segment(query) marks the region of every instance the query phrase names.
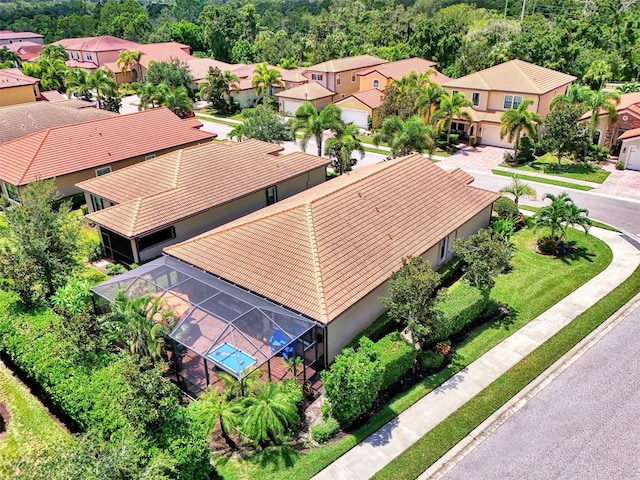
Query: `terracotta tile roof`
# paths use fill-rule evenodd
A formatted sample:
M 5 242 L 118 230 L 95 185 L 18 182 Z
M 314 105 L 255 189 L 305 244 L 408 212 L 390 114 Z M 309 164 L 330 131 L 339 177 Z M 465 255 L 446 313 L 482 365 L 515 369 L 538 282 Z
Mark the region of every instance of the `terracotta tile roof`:
M 100 166 L 197 141 L 207 141 L 216 135 L 192 128 L 169 110 L 164 108 L 147 110 L 127 115 L 119 115 L 107 118 L 50 128 L 0 144 L 0 157 L 3 161 L 0 165 L 0 179 L 17 186 L 28 184 L 38 178 L 51 178 Z
M 56 102 L 67 101 L 67 98 L 59 92 L 56 90 L 52 90 L 54 91 L 41 91 L 40 94 L 41 100 L 49 102 Z
M 69 105 L 72 101 L 50 103 L 46 102 L 36 102 L 4 107 L 0 108 L 0 144 L 49 128 L 92 120 L 115 117 L 119 114 L 93 108 L 85 108 L 79 109 Z
M 438 64 L 432 61 L 416 57 L 412 58 L 406 59 L 382 64 L 358 73 L 359 76 L 364 76 L 376 72 L 388 78 L 397 80 L 411 72 L 422 73 Z
M 43 45 L 42 44 L 26 41 L 22 42 L 18 42 L 6 45 L 0 45 L 0 49 L 5 46 L 11 51 L 17 54 L 23 61 L 27 60 L 31 60 L 39 55 L 42 50 Z
M 137 49 L 140 45 L 138 43 L 107 35 L 95 37 L 72 38 L 63 39 L 53 43 L 53 45 L 62 45 L 66 50 L 96 52 L 109 51 L 116 51 L 130 49 Z
M 492 90 L 540 95 L 573 82 L 576 77 L 519 60 L 512 60 L 472 74 L 446 82 L 442 85 L 448 88 L 462 88 L 493 91 Z
M 335 93 L 316 82 L 313 81 L 308 83 L 304 84 L 282 91 L 275 94 L 277 97 L 300 100 L 308 100 L 310 101 L 322 98 L 333 96 Z
M 0 69 L 0 88 L 8 88 L 29 85 L 34 85 L 38 83 L 39 79 L 32 77 L 26 75 L 22 73 L 20 69 L 16 68 L 9 68 L 7 69 Z
M 359 55 L 350 57 L 335 59 L 320 63 L 306 68 L 306 71 L 338 72 L 367 68 L 386 63 L 389 61 L 370 55 Z
M 80 183 L 76 187 L 119 203 L 116 205 L 89 215 L 90 220 L 109 229 L 131 238 L 174 223 L 180 220 L 234 200 L 326 165 L 328 159 L 300 152 L 277 156 L 283 147 L 255 140 L 241 142 L 213 142 L 173 152 L 115 172 Z M 151 184 L 149 178 L 155 179 Z
M 196 58 L 194 57 L 187 61 L 190 72 L 196 83 L 205 80 L 206 76 L 208 73 L 209 67 L 219 68 L 223 74 L 227 70 L 231 71 L 238 66 L 217 60 L 208 58 Z
M 43 35 L 32 32 L 14 32 L 10 30 L 0 30 L 0 40 L 6 40 L 26 38 L 43 38 Z
M 140 59 L 140 64 L 147 70 L 151 61 L 163 62 L 167 62 L 176 59 L 182 62 L 187 62 L 194 58 L 189 53 L 189 46 L 175 42 L 161 42 L 163 43 L 141 44 L 134 48 L 130 48 L 127 50 L 134 50 L 144 52 Z
M 363 167 L 179 244 L 165 249 L 166 253 L 255 292 L 324 323 L 331 321 L 388 279 L 401 265 L 401 259 L 409 255 L 420 255 L 436 245 L 446 236 L 489 206 L 499 197 L 498 193 L 467 186 L 420 155 L 416 154 L 399 159 Z
M 98 68 L 98 64 L 90 61 L 82 61 L 75 59 L 70 59 L 65 61 L 66 66 L 70 68 L 83 68 L 87 70 L 91 70 L 96 69 Z
M 634 92 L 632 93 L 628 93 L 620 95 L 620 101 L 617 106 L 617 111 L 619 112 L 623 110 L 640 104 L 640 92 Z
M 381 106 L 384 100 L 384 94 L 380 90 L 376 89 L 365 90 L 367 91 L 357 92 L 352 94 L 335 103 L 338 105 L 348 99 L 352 97 L 371 109 L 375 109 Z
M 278 67 L 274 67 L 281 73 L 281 77 L 283 82 L 292 82 L 296 83 L 301 82 L 307 82 L 308 80 L 303 74 L 304 70 L 300 69 L 286 69 Z
M 472 175 L 466 172 L 460 168 L 456 168 L 447 172 L 448 174 L 457 181 L 465 185 L 471 184 L 475 179 Z
M 640 136 L 640 128 L 634 128 L 636 129 L 631 129 L 626 131 L 617 138 L 617 140 L 622 140 L 631 138 L 635 138 L 639 136 Z
M 468 113 L 474 122 L 480 122 L 501 123 L 501 118 L 504 111 L 500 111 L 488 110 L 490 111 L 477 110 L 471 107 L 463 107 L 462 110 Z

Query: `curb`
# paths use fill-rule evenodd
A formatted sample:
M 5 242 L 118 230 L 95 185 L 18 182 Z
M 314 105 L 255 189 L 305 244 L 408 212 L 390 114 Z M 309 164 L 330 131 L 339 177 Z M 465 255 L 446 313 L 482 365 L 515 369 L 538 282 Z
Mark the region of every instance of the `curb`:
M 438 460 L 417 479 L 423 480 L 432 479 L 440 479 L 459 462 L 502 425 L 529 401 L 584 354 L 628 316 L 633 309 L 640 307 L 640 293 L 633 298 L 553 364 L 546 370 L 472 431 L 462 440 Z

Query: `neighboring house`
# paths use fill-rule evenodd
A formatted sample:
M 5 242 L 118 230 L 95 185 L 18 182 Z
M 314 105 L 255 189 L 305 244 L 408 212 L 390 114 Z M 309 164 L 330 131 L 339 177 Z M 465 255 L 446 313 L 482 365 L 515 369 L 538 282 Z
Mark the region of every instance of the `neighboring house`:
M 384 99 L 384 95 L 378 88 L 364 91 L 357 92 L 343 99 L 336 102 L 336 104 L 341 110 L 342 120 L 346 123 L 353 123 L 363 129 L 377 128 L 381 123 L 382 120 L 378 113 L 378 109 L 383 103 Z
M 209 58 L 199 58 L 193 57 L 186 61 L 188 67 L 191 74 L 194 79 L 194 83 L 190 86 L 195 90 L 198 90 L 200 84 L 206 81 L 206 76 L 209 72 L 209 68 L 218 68 L 223 73 L 226 71 L 231 71 L 239 67 L 236 65 Z
M 361 55 L 331 60 L 305 68 L 304 75 L 309 81 L 314 81 L 336 94 L 335 98 L 338 100 L 343 98 L 350 94 L 360 91 L 360 78 L 357 73 L 365 71 L 375 66 L 388 63 L 388 61 L 371 55 Z
M 127 115 L 120 115 L 79 123 L 48 128 L 0 144 L 0 179 L 2 183 L 2 191 L 11 201 L 20 202 L 19 193 L 21 188 L 38 179 L 54 178 L 58 190 L 63 197 L 79 193 L 75 186 L 78 182 L 116 170 L 174 150 L 212 140 L 217 135 L 194 128 L 193 118 L 184 121 L 165 108 L 147 110 Z
M 39 88 L 39 79 L 25 75 L 17 68 L 10 68 L 6 69 L 0 69 L 0 107 L 35 102 L 39 99 L 40 95 Z
M 23 43 L 30 42 L 28 43 L 43 45 L 44 41 L 43 35 L 31 32 L 14 32 L 10 30 L 0 30 L 0 49 L 2 45 L 9 45 L 17 43 Z
M 41 53 L 43 45 L 41 43 L 37 43 L 30 41 L 22 41 L 24 42 L 13 43 L 6 45 L 0 45 L 0 50 L 5 46 L 11 51 L 17 55 L 20 59 L 20 63 L 26 61 L 32 61 Z
M 598 126 L 596 131 L 597 141 L 597 145 L 609 147 L 613 155 L 617 155 L 621 153 L 621 148 L 622 144 L 620 136 L 627 131 L 640 128 L 640 92 L 634 92 L 620 95 L 620 101 L 616 107 L 617 117 L 615 121 L 611 121 L 608 115 L 601 113 Z M 582 118 L 586 120 L 590 117 L 591 112 L 587 112 Z
M 626 131 L 617 137 L 617 141 L 620 145 L 619 161 L 623 163 L 625 169 L 635 170 L 640 171 L 640 128 L 636 128 Z
M 91 212 L 87 218 L 98 226 L 105 252 L 110 257 L 127 264 L 143 262 L 159 256 L 163 248 L 188 239 L 230 221 L 326 181 L 327 159 L 299 152 L 279 156 L 284 147 L 256 140 L 242 142 L 213 142 L 176 151 L 113 173 L 79 183 L 77 187 L 85 192 L 87 204 Z
M 140 45 L 138 43 L 107 35 L 97 37 L 91 37 L 63 39 L 53 43 L 53 45 L 62 45 L 69 56 L 69 60 L 65 63 L 72 68 L 83 68 L 91 73 L 106 63 L 116 62 L 121 51 L 126 50 L 137 50 Z
M 311 103 L 318 112 L 327 105 L 332 103 L 334 98 L 334 93 L 315 81 L 310 82 L 279 92 L 275 94 L 279 101 L 279 111 L 288 116 L 293 116 L 302 103 L 307 102 Z
M 373 89 L 384 90 L 395 80 L 399 80 L 412 72 L 419 74 L 424 73 L 435 67 L 438 63 L 417 57 L 406 59 L 382 64 L 358 73 L 360 80 L 360 91 L 367 91 Z M 436 71 L 429 77 L 432 82 L 440 85 L 452 79 Z
M 555 95 L 565 94 L 568 86 L 574 81 L 576 77 L 519 60 L 512 60 L 466 76 L 443 83 L 443 87 L 451 93 L 460 92 L 473 102 L 473 107 L 466 110 L 472 118 L 471 122 L 459 119 L 452 122 L 451 127 L 452 132 L 476 137 L 478 143 L 509 148 L 513 146 L 507 139 L 500 139 L 500 124 L 503 111 L 512 108 L 516 108 L 526 98 L 533 100 L 528 109 L 544 117 L 549 111 L 549 103 Z
M 285 85 L 285 89 L 290 89 L 307 83 L 309 80 L 305 77 L 303 69 L 286 69 L 278 67 L 272 67 L 278 70 L 281 74 L 281 80 Z

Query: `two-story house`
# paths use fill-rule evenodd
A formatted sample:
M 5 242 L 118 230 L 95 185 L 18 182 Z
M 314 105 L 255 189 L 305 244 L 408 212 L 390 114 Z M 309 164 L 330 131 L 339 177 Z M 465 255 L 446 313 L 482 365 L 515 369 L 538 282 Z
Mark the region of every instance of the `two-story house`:
M 471 122 L 461 119 L 455 119 L 451 124 L 451 132 L 475 137 L 478 143 L 508 148 L 514 147 L 505 139 L 500 139 L 501 116 L 505 109 L 516 108 L 525 99 L 531 99 L 533 103 L 529 106 L 529 110 L 544 117 L 548 113 L 551 99 L 557 95 L 566 93 L 567 88 L 577 77 L 519 60 L 512 60 L 469 75 L 443 83 L 443 87 L 451 93 L 460 92 L 473 102 L 473 107 L 466 109 L 472 120 Z

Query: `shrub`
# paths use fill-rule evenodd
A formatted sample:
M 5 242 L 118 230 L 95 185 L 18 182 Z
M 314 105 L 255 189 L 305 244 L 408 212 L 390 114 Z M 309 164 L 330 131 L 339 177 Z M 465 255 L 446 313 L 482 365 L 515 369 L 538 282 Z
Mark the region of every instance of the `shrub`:
M 449 145 L 457 145 L 459 141 L 459 134 L 452 134 L 454 133 L 450 134 L 450 140 Z
M 111 276 L 121 274 L 126 272 L 127 270 L 123 265 L 119 264 L 108 264 L 105 269 L 107 274 Z
M 104 251 L 102 243 L 96 239 L 90 239 L 85 242 L 85 247 L 87 259 L 88 262 L 93 262 L 98 260 L 104 256 Z
M 515 231 L 517 219 L 513 217 L 501 217 L 493 220 L 491 224 L 492 231 L 494 236 L 500 237 L 506 240 L 509 240 Z
M 314 441 L 318 443 L 324 443 L 331 439 L 339 430 L 339 422 L 332 417 L 330 417 L 325 420 L 316 424 L 312 425 L 311 430 L 311 435 Z
M 87 204 L 82 204 L 79 209 L 82 215 L 84 216 L 88 214 L 88 208 Z
M 469 138 L 469 145 L 474 147 L 476 139 L 474 135 L 470 135 Z
M 524 163 L 532 161 L 534 158 L 534 143 L 533 138 L 526 136 L 520 138 L 519 143 L 518 156 L 517 161 L 520 163 Z
M 494 211 L 501 217 L 515 218 L 518 215 L 519 211 L 514 201 L 509 198 L 505 197 L 501 197 L 495 201 L 493 207 Z
M 436 371 L 441 367 L 445 360 L 445 356 L 432 350 L 420 350 L 417 355 L 417 361 L 420 369 L 426 372 Z
M 608 159 L 609 157 L 609 152 L 608 148 L 602 146 L 596 145 L 590 145 L 588 150 L 588 154 L 586 155 L 585 160 L 594 162 L 599 163 Z
M 392 331 L 394 331 L 398 326 L 397 322 L 390 318 L 386 311 L 385 312 L 353 339 L 346 347 L 357 348 L 358 345 L 361 338 L 366 337 L 373 341 L 377 341 Z
M 625 168 L 625 166 L 623 162 L 618 160 L 615 165 L 615 168 L 618 170 L 624 170 Z
M 395 383 L 412 367 L 415 362 L 417 352 L 414 346 L 409 343 L 399 332 L 395 332 L 386 336 L 374 344 L 374 351 L 379 362 L 383 373 L 383 377 L 381 389 L 386 389 Z
M 513 154 L 509 152 L 505 152 L 503 156 L 503 160 L 508 163 L 509 163 L 513 162 L 514 158 L 513 159 Z

